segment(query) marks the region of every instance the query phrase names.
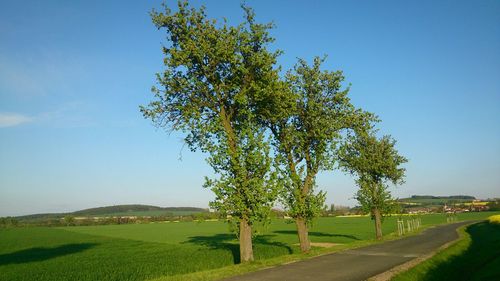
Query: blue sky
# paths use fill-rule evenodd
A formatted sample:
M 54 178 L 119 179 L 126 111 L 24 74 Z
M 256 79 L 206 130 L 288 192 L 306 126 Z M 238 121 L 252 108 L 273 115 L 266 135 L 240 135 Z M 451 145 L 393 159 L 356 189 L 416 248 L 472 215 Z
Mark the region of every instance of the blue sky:
M 153 74 L 162 70 L 161 44 L 165 33 L 154 28 L 147 13 L 154 7 L 160 8 L 160 1 L 8 1 L 0 1 L 0 216 L 69 211 L 96 206 L 136 203 L 164 206 L 207 206 L 213 194 L 201 187 L 204 176 L 213 174 L 201 153 L 192 153 L 182 145 L 182 134 L 160 131 L 141 116 L 138 106 L 151 100 L 150 88 L 155 83 Z M 500 1 L 339 1 L 246 1 L 255 9 L 259 22 L 273 21 L 277 26 L 272 32 L 276 39 L 273 47 L 285 50 L 278 62 L 286 69 L 291 67 L 299 57 L 309 60 L 315 56 L 329 55 L 324 69 L 344 71 L 347 82 L 352 84 L 350 95 L 355 105 L 378 114 L 383 121 L 379 126 L 382 132 L 397 138 L 399 151 L 408 158 L 406 184 L 392 190 L 399 198 L 415 194 L 449 195 L 466 194 L 483 198 L 500 196 Z M 356 188 L 352 178 L 335 171 L 321 174 L 318 179 L 319 187 L 328 192 L 327 203 L 354 205 L 353 195 Z M 193 1 L 194 6 L 205 4 L 209 17 L 226 17 L 230 23 L 239 23 L 242 17 L 239 1 Z

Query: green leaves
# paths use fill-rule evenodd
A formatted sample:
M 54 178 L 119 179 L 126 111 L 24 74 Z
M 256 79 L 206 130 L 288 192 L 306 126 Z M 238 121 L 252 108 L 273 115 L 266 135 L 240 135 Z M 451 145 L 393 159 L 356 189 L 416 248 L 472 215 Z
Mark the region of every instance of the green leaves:
M 192 150 L 199 149 L 209 154 L 207 161 L 218 176 L 212 179 L 206 179 L 204 187 L 211 189 L 216 196 L 215 201 L 210 203 L 212 207 L 237 219 L 246 218 L 250 224 L 267 216 L 277 195 L 277 178 L 271 167 L 270 145 L 263 128 L 259 127 L 254 104 L 261 102 L 263 94 L 272 91 L 278 80 L 278 71 L 275 67 L 276 59 L 280 52 L 271 52 L 267 50 L 268 44 L 275 40 L 267 32 L 273 25 L 255 23 L 253 10 L 244 6 L 245 22 L 236 26 L 228 26 L 225 21 L 221 23 L 207 18 L 204 7 L 198 9 L 190 8 L 187 2 L 179 2 L 175 13 L 166 6 L 163 12 L 153 11 L 151 15 L 153 22 L 158 29 L 165 31 L 167 41 L 163 49 L 165 70 L 157 75 L 157 86 L 153 88 L 154 100 L 147 106 L 140 107 L 144 117 L 151 119 L 157 126 L 186 132 L 185 141 Z
M 344 77 L 342 71 L 321 71 L 321 65 L 325 60 L 317 57 L 310 66 L 305 60 L 300 59 L 293 69 L 288 72 L 282 81 L 277 85 L 278 91 L 270 92 L 265 97 L 265 102 L 258 105 L 258 112 L 261 123 L 270 130 L 273 136 L 273 144 L 275 148 L 277 162 L 276 166 L 281 175 L 284 186 L 281 196 L 283 202 L 292 217 L 305 219 L 309 222 L 320 213 L 325 201 L 325 192 L 316 193 L 315 179 L 318 172 L 324 170 L 333 170 L 337 159 L 336 155 L 339 144 L 343 142 L 345 134 L 349 131 L 361 130 L 371 121 L 376 119 L 373 115 L 355 108 L 348 97 L 348 88 L 343 89 L 342 84 Z
M 404 179 L 405 169 L 400 166 L 408 161 L 407 159 L 400 155 L 395 148 L 396 141 L 389 136 L 384 136 L 380 139 L 375 136 L 375 132 L 371 131 L 358 131 L 356 135 L 350 136 L 349 142 L 342 146 L 339 152 L 342 168 L 356 176 L 359 189 L 356 194 L 356 198 L 365 212 L 371 212 L 375 208 L 379 210 L 382 214 L 390 212 L 395 206 L 387 185 L 387 183 L 398 184 L 404 183 Z
M 272 159 L 269 153 L 269 146 L 267 141 L 265 141 L 263 133 L 257 134 L 253 134 L 247 130 L 247 134 L 241 136 L 242 141 L 238 147 L 238 157 L 237 161 L 238 165 L 234 165 L 231 161 L 230 150 L 221 149 L 211 154 L 207 160 L 219 176 L 217 179 L 206 179 L 204 187 L 212 190 L 216 196 L 215 201 L 210 204 L 211 207 L 218 210 L 236 220 L 244 216 L 252 222 L 265 220 L 269 214 L 277 195 L 277 180 L 276 173 L 270 170 Z M 236 177 L 236 175 L 244 175 L 244 177 Z
M 404 177 L 405 169 L 399 166 L 407 162 L 407 159 L 399 155 L 395 147 L 396 141 L 387 135 L 379 139 L 376 137 L 374 132 L 358 132 L 355 136 L 351 136 L 348 143 L 341 148 L 340 153 L 342 160 L 342 164 L 344 169 L 354 175 L 356 175 L 365 182 L 382 183 L 390 182 L 394 184 L 400 184 L 404 183 Z
M 339 165 L 358 177 L 359 201 L 374 202 L 384 201 L 387 195 L 384 191 L 386 181 L 401 183 L 405 171 L 399 165 L 407 161 L 394 150 L 394 141 L 387 136 L 379 140 L 366 133 L 372 129 L 372 123 L 378 121 L 376 116 L 353 106 L 348 96 L 349 87 L 343 87 L 344 77 L 342 71 L 320 70 L 325 58 L 315 57 L 311 65 L 300 58 L 294 68 L 280 78 L 277 60 L 282 51 L 269 52 L 268 47 L 274 40 L 268 32 L 274 25 L 256 23 L 253 9 L 243 5 L 244 23 L 230 27 L 224 19 L 221 23 L 207 17 L 204 6 L 199 9 L 191 8 L 187 2 L 179 2 L 175 12 L 165 6 L 163 12 L 152 11 L 151 18 L 157 28 L 165 32 L 166 42 L 162 47 L 164 70 L 156 75 L 157 85 L 152 88 L 154 100 L 146 106 L 141 106 L 141 112 L 157 126 L 186 133 L 185 141 L 192 151 L 199 149 L 209 155 L 206 160 L 217 175 L 213 178 L 206 178 L 204 187 L 212 190 L 216 198 L 210 206 L 233 218 L 248 220 L 249 224 L 266 219 L 278 195 L 292 216 L 309 222 L 320 213 L 325 201 L 325 193 L 317 190 L 315 178 L 320 171 L 331 171 Z M 369 195 L 375 185 L 378 193 Z

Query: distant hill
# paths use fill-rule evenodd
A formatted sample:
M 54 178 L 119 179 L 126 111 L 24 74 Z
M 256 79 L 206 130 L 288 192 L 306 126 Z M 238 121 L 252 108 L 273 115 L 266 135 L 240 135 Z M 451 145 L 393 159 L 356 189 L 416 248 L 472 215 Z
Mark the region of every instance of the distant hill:
M 158 206 L 144 205 L 135 204 L 133 205 L 119 205 L 100 207 L 86 209 L 73 212 L 72 214 L 76 216 L 100 215 L 103 215 L 111 213 L 116 213 L 140 211 L 156 211 L 164 209 Z
M 453 204 L 465 202 L 470 202 L 476 199 L 474 196 L 463 195 L 443 196 L 419 195 L 414 195 L 408 198 L 402 198 L 398 200 L 400 202 L 404 204 L 412 205 L 425 206 L 432 206 L 449 204 Z
M 55 213 L 35 214 L 15 217 L 20 220 L 34 220 L 55 219 L 62 218 L 69 215 L 74 216 L 79 216 L 83 217 L 88 216 L 95 216 L 99 217 L 112 216 L 178 216 L 189 215 L 195 213 L 199 213 L 208 212 L 208 210 L 206 209 L 194 207 L 162 207 L 147 205 L 134 204 L 132 205 L 120 205 L 92 208 L 66 213 Z
M 439 196 L 421 195 L 414 195 L 409 198 L 411 199 L 452 199 L 460 199 L 469 200 L 473 200 L 477 199 L 473 196 L 463 195 L 444 196 Z

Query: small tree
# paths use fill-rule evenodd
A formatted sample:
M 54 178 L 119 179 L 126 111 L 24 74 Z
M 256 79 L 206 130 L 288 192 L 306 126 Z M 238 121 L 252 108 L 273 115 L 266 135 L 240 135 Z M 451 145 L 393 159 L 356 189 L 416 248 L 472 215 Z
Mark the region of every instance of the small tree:
M 69 226 L 74 225 L 75 221 L 75 220 L 74 216 L 68 215 L 67 214 L 64 218 L 64 221 L 65 225 Z
M 364 128 L 371 120 L 375 119 L 373 115 L 362 111 L 354 107 L 347 96 L 349 88 L 342 89 L 342 82 L 344 77 L 341 71 L 324 71 L 320 69 L 323 59 L 316 57 L 310 67 L 305 60 L 299 60 L 293 70 L 288 72 L 281 86 L 281 91 L 267 95 L 265 102 L 260 104 L 259 116 L 272 133 L 277 156 L 278 168 L 281 173 L 284 187 L 281 197 L 288 211 L 289 215 L 295 219 L 301 250 L 306 253 L 310 248 L 310 242 L 308 236 L 308 224 L 323 211 L 325 199 L 325 193 L 321 191 L 316 192 L 316 175 L 323 170 L 332 170 L 336 161 L 336 152 L 346 130 L 359 129 Z
M 398 207 L 391 195 L 387 183 L 400 184 L 404 183 L 405 169 L 399 166 L 407 162 L 407 159 L 399 155 L 395 147 L 396 141 L 389 136 L 384 136 L 378 139 L 373 132 L 358 132 L 355 137 L 351 137 L 351 141 L 344 145 L 340 151 L 341 164 L 344 169 L 357 177 L 356 182 L 359 188 L 355 196 L 364 211 L 370 213 L 372 218 L 375 222 L 376 239 L 382 239 L 382 229 L 381 225 L 383 216 Z
M 278 79 L 278 70 L 273 68 L 280 52 L 269 52 L 266 47 L 273 40 L 267 32 L 272 25 L 255 23 L 253 11 L 247 7 L 242 7 L 246 13 L 245 23 L 235 26 L 228 26 L 225 21 L 221 24 L 207 18 L 204 7 L 199 9 L 189 8 L 187 2 L 178 2 L 178 12 L 172 12 L 166 5 L 164 12 L 151 12 L 152 19 L 157 28 L 166 31 L 169 45 L 163 47 L 165 71 L 156 77 L 160 88 L 152 87 L 156 99 L 141 110 L 145 117 L 151 119 L 158 126 L 181 131 L 186 133 L 185 141 L 192 150 L 200 149 L 209 155 L 207 161 L 219 177 L 212 179 L 206 178 L 204 187 L 212 189 L 216 196 L 215 201 L 210 203 L 211 207 L 225 215 L 230 215 L 236 227 L 240 243 L 240 260 L 244 262 L 253 260 L 252 237 L 252 224 L 267 218 L 277 194 L 276 176 L 271 171 L 270 145 L 252 110 L 263 94 L 273 92 L 275 83 Z

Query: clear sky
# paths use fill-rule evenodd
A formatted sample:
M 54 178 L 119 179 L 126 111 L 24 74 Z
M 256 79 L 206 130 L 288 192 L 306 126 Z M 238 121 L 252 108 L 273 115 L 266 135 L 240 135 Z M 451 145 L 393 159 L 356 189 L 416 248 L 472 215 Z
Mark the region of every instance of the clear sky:
M 192 153 L 182 145 L 182 135 L 155 129 L 149 121 L 142 118 L 137 106 L 151 101 L 155 73 L 162 70 L 161 44 L 165 34 L 155 29 L 147 13 L 154 7 L 160 7 L 160 1 L 27 1 L 5 0 L 0 2 L 0 216 L 68 211 L 97 206 L 133 203 L 167 206 L 207 206 L 213 194 L 201 187 L 204 176 L 213 174 L 201 153 Z M 408 158 L 406 184 L 393 189 L 395 196 L 403 197 L 415 194 L 446 195 L 466 194 L 483 198 L 500 196 L 500 0 L 439 1 L 247 1 L 255 10 L 259 22 L 275 21 L 276 27 L 272 32 L 276 39 L 273 47 L 285 50 L 279 61 L 285 69 L 291 67 L 299 57 L 309 60 L 316 55 L 329 55 L 324 69 L 344 71 L 348 83 L 352 83 L 350 95 L 355 105 L 378 114 L 383 121 L 378 127 L 397 139 L 399 152 Z M 327 203 L 356 205 L 352 197 L 356 188 L 352 178 L 336 171 L 319 175 L 318 186 L 328 192 Z M 237 1 L 204 1 L 209 17 L 225 17 L 232 23 L 240 22 L 243 14 Z

